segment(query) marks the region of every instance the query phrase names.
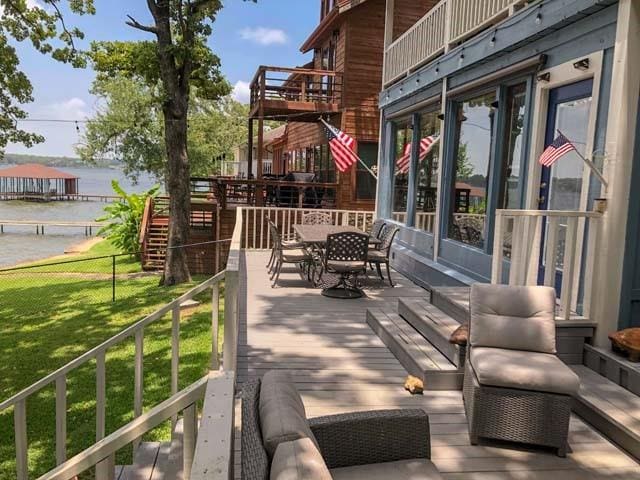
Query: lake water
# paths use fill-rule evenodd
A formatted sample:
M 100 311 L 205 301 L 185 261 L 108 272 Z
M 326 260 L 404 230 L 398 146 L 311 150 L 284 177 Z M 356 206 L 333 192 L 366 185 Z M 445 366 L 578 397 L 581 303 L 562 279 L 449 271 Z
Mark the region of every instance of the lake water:
M 36 235 L 34 227 L 26 227 L 4 226 L 4 234 L 0 235 L 0 268 L 27 261 L 40 259 L 63 254 L 66 248 L 85 241 L 84 228 L 48 228 L 45 235 Z M 24 220 L 75 221 L 94 220 L 102 215 L 106 203 L 98 202 L 56 202 L 44 203 L 13 201 L 0 201 L 0 220 Z M 155 182 L 149 177 L 141 177 L 137 185 L 133 185 L 124 175 L 121 170 L 115 169 L 83 168 L 58 168 L 79 177 L 79 190 L 82 194 L 105 195 L 114 195 L 110 181 L 117 179 L 126 192 L 142 192 L 152 187 Z

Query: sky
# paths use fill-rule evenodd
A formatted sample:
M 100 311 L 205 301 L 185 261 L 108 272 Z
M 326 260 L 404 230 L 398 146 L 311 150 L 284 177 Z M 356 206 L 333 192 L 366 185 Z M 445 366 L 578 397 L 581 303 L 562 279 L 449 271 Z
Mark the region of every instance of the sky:
M 256 3 L 239 0 L 224 0 L 224 5 L 214 25 L 214 32 L 209 42 L 211 48 L 221 59 L 223 72 L 234 88 L 234 98 L 248 103 L 248 86 L 259 65 L 294 67 L 305 64 L 311 56 L 301 54 L 299 48 L 319 21 L 319 0 L 260 0 Z M 94 76 L 91 68 L 78 69 L 59 63 L 35 51 L 27 41 L 16 45 L 21 62 L 21 70 L 25 72 L 34 86 L 34 102 L 23 106 L 33 120 L 83 120 L 91 117 L 97 101 L 89 92 Z M 86 46 L 94 40 L 137 40 L 154 38 L 149 34 L 135 30 L 125 25 L 126 16 L 130 15 L 142 23 L 152 23 L 144 0 L 95 0 L 97 12 L 95 16 L 80 17 L 69 14 L 65 16 L 66 22 L 81 29 L 87 38 L 79 46 Z M 8 145 L 6 152 L 11 153 L 23 153 L 52 156 L 75 156 L 74 145 L 79 141 L 79 134 L 74 124 L 48 122 L 24 122 L 21 127 L 45 136 L 46 142 L 29 149 L 21 145 Z M 30 4 L 37 5 L 39 0 L 28 0 Z M 82 122 L 77 126 L 82 133 Z

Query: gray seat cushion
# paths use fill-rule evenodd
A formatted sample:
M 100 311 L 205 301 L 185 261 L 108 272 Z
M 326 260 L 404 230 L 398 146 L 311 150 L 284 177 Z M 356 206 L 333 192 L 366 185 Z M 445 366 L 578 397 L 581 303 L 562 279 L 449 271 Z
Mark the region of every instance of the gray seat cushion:
M 328 270 L 340 273 L 352 272 L 356 272 L 361 271 L 365 269 L 365 263 L 361 261 L 328 261 L 327 266 Z
M 554 288 L 531 286 L 519 287 L 499 285 L 476 284 L 471 287 L 470 308 L 470 344 L 474 347 L 492 347 L 516 350 L 524 350 L 552 354 L 556 353 L 555 322 L 555 292 Z
M 279 444 L 303 438 L 310 438 L 317 446 L 317 442 L 311 430 L 307 420 L 304 406 L 291 377 L 287 372 L 270 371 L 264 375 L 261 386 L 259 406 L 261 428 L 264 447 L 271 459 L 273 457 Z
M 554 354 L 480 347 L 473 347 L 471 350 L 470 361 L 479 383 L 484 386 L 491 386 L 560 394 L 567 395 L 574 395 L 579 391 L 580 381 L 577 375 Z
M 330 471 L 334 480 L 441 480 L 442 477 L 433 463 L 427 459 L 417 459 L 358 466 L 338 468 Z
M 294 441 L 281 443 L 278 447 L 273 458 L 271 469 L 270 480 L 332 480 L 332 477 L 321 454 L 315 444 L 309 438 L 305 438 Z
M 368 260 L 371 261 L 380 261 L 382 262 L 386 261 L 387 257 L 387 253 L 379 250 L 369 250 L 368 253 Z

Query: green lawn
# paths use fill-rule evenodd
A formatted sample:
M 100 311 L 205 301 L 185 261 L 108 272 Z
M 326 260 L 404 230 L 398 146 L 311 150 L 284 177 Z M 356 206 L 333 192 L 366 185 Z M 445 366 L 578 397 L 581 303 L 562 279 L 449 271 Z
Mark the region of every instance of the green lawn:
M 198 277 L 192 284 L 170 288 L 160 287 L 157 276 L 129 277 L 123 274 L 139 271 L 139 263 L 123 256 L 118 266 L 117 302 L 111 303 L 111 279 L 103 274 L 111 271 L 111 263 L 91 262 L 94 266 L 82 271 L 73 268 L 71 275 L 58 267 L 40 267 L 34 271 L 0 275 L 0 396 L 5 399 L 55 370 L 178 296 L 203 279 Z M 68 457 L 93 444 L 95 436 L 95 361 L 89 363 L 68 375 Z M 206 373 L 210 359 L 210 299 L 205 294 L 197 308 L 184 312 L 181 325 L 180 368 L 180 388 L 187 386 Z M 112 432 L 132 419 L 133 393 L 133 338 L 107 352 L 107 431 Z M 52 384 L 27 403 L 30 476 L 35 478 L 54 466 L 55 439 L 54 388 Z M 144 360 L 144 404 L 147 409 L 169 397 L 171 319 L 169 315 L 145 329 Z M 0 480 L 13 479 L 15 457 L 12 410 L 0 412 Z M 108 254 L 114 250 L 104 241 L 83 257 Z M 169 429 L 166 425 L 149 434 L 148 439 L 168 439 Z M 117 463 L 128 464 L 131 460 L 131 448 L 120 452 Z

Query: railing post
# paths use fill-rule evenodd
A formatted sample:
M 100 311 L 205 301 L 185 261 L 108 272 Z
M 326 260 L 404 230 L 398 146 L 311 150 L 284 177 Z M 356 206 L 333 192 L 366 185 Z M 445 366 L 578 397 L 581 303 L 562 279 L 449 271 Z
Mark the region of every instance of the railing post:
M 219 299 L 220 295 L 219 288 L 219 283 L 215 283 L 212 288 L 212 345 L 211 370 L 219 370 L 219 352 L 218 348 L 219 338 Z
M 171 378 L 170 382 L 171 386 L 171 395 L 175 395 L 178 391 L 179 369 L 179 357 L 180 323 L 180 317 L 181 313 L 180 309 L 180 305 L 175 305 L 172 310 L 172 323 L 171 346 Z M 175 427 L 177 420 L 177 415 L 174 415 L 172 422 L 172 427 Z
M 503 222 L 504 216 L 502 210 L 496 210 L 495 227 L 492 263 L 492 284 L 501 284 L 502 282 L 503 259 L 504 249 L 503 247 L 504 243 L 504 229 Z
M 197 436 L 197 411 L 196 404 L 191 404 L 184 410 L 183 415 L 183 467 L 184 479 L 190 479 L 194 456 Z
M 444 54 L 448 53 L 450 46 L 451 32 L 453 17 L 453 0 L 446 0 L 445 16 L 444 43 Z
M 143 407 L 143 388 L 144 384 L 143 379 L 144 334 L 144 330 L 141 329 L 135 332 L 135 351 L 134 380 L 134 419 L 142 415 Z M 140 443 L 140 439 L 138 439 L 133 443 L 134 455 Z
M 577 237 L 578 217 L 569 217 L 567 223 L 567 230 L 565 238 L 565 246 L 563 260 L 563 278 L 561 296 L 561 308 L 563 319 L 569 320 L 571 315 L 571 303 L 574 285 L 574 275 L 577 253 L 575 248 Z
M 27 430 L 26 399 L 16 403 L 14 407 L 14 427 L 16 454 L 16 476 L 17 480 L 28 480 L 28 453 Z
M 95 468 L 95 476 L 96 480 L 114 480 L 115 474 L 115 453 L 107 457 L 97 464 Z
M 101 440 L 105 437 L 106 431 L 106 351 L 101 349 L 96 356 L 96 442 Z M 111 455 L 100 462 L 96 465 L 96 480 L 113 480 L 115 467 L 115 456 Z
M 55 387 L 56 389 L 55 395 L 56 415 L 55 419 L 56 423 L 56 464 L 59 465 L 66 461 L 66 439 L 67 427 L 66 416 L 67 412 L 66 385 L 66 376 L 62 375 L 56 379 Z
M 236 371 L 237 359 L 236 353 L 237 347 L 238 307 L 239 272 L 237 268 L 228 269 L 225 275 L 225 295 L 224 318 L 224 332 L 223 367 L 225 371 Z

